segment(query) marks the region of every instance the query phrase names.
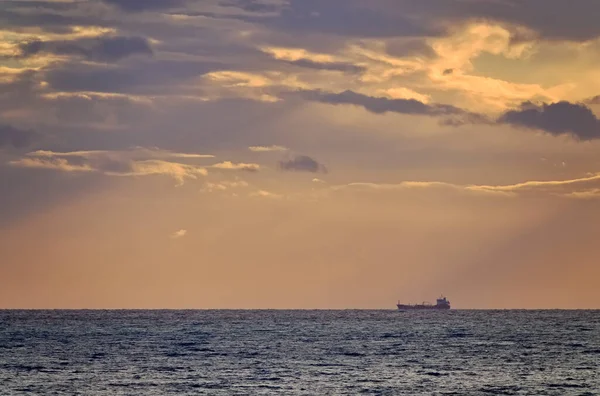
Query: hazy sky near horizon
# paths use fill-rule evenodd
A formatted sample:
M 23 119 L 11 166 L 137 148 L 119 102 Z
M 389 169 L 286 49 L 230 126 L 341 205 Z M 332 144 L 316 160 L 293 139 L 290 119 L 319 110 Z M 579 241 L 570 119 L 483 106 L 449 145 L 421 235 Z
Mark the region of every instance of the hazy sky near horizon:
M 395 301 L 418 302 L 446 294 L 457 308 L 600 308 L 600 118 L 600 1 L 544 0 L 4 0 L 0 4 L 0 308 L 394 308 Z

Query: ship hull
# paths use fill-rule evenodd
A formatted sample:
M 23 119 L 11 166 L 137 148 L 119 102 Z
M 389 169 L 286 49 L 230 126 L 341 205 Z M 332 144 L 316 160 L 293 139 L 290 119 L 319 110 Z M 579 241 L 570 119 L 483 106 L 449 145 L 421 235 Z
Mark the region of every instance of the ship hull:
M 409 305 L 397 304 L 398 309 L 401 310 L 449 310 L 451 306 L 427 305 Z

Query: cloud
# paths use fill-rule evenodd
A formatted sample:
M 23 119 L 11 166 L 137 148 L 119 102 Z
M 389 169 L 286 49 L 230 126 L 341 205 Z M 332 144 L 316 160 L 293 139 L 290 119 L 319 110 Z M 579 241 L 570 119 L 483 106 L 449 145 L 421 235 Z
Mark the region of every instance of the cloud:
M 231 189 L 248 187 L 249 185 L 248 183 L 242 180 L 237 180 L 235 181 L 221 181 L 216 183 L 210 182 L 206 182 L 202 191 L 207 192 L 223 191 Z
M 538 195 L 547 195 L 572 198 L 600 198 L 600 173 L 595 173 L 584 177 L 564 180 L 533 181 L 504 185 L 495 185 L 457 184 L 435 181 L 406 181 L 398 183 L 378 183 L 358 182 L 341 185 L 331 186 L 330 190 L 335 191 L 354 190 L 363 191 L 384 192 L 437 189 L 463 193 L 507 197 L 512 197 Z
M 585 103 L 593 105 L 597 105 L 600 104 L 600 95 L 596 95 L 598 96 L 595 96 L 586 100 Z
M 118 151 L 102 150 L 77 151 L 67 152 L 55 152 L 47 150 L 39 150 L 29 153 L 28 156 L 37 157 L 85 157 L 89 158 L 111 156 L 119 158 L 129 159 L 133 160 L 138 159 L 158 159 L 181 158 L 194 159 L 213 158 L 216 156 L 208 154 L 186 153 L 180 153 L 156 148 L 136 147 L 129 150 Z
M 334 71 L 338 71 L 346 73 L 352 73 L 356 74 L 364 72 L 366 70 L 364 67 L 356 65 L 350 63 L 340 62 L 319 62 L 308 59 L 298 59 L 296 60 L 282 60 L 282 61 L 295 66 L 312 69 L 319 70 Z
M 248 147 L 249 150 L 255 152 L 274 152 L 285 151 L 289 150 L 289 149 L 283 146 L 276 145 L 272 145 L 270 146 L 252 146 Z
M 382 97 L 374 97 L 347 90 L 340 93 L 328 93 L 320 91 L 299 91 L 298 94 L 305 99 L 334 105 L 343 104 L 360 106 L 371 113 L 380 114 L 391 112 L 405 114 L 435 116 L 453 116 L 446 121 L 448 124 L 476 123 L 485 123 L 489 122 L 484 115 L 469 112 L 454 106 L 445 104 L 427 104 L 415 99 L 390 99 Z
M 259 190 L 250 194 L 251 197 L 256 197 L 272 199 L 282 199 L 284 195 L 274 193 L 264 190 Z
M 179 185 L 183 185 L 186 179 L 197 179 L 197 175 L 206 176 L 208 173 L 205 168 L 194 165 L 158 160 L 146 160 L 144 161 L 133 161 L 131 164 L 131 170 L 129 171 L 106 172 L 106 174 L 118 176 L 136 176 L 159 175 L 165 175 L 170 176 L 176 180 Z
M 101 0 L 106 4 L 115 6 L 125 11 L 135 12 L 150 11 L 161 10 L 165 10 L 181 6 L 185 4 L 187 0 L 145 0 L 141 1 L 137 0 Z
M 190 160 L 209 158 L 213 156 L 200 154 L 178 153 L 155 149 L 137 148 L 132 150 L 122 151 L 107 151 L 99 150 L 93 151 L 55 152 L 42 150 L 29 153 L 23 158 L 9 162 L 13 167 L 46 169 L 67 172 L 94 172 L 110 176 L 133 177 L 138 176 L 161 175 L 168 176 L 176 180 L 178 185 L 182 185 L 187 179 L 196 179 L 200 176 L 205 176 L 209 173 L 204 166 L 173 161 L 173 159 Z
M 68 92 L 75 92 L 79 91 L 88 92 L 119 93 L 146 92 L 145 93 L 165 94 L 165 87 L 175 88 L 178 83 L 201 76 L 215 70 L 221 70 L 224 66 L 208 61 L 168 59 L 160 59 L 158 60 L 149 60 L 140 64 L 117 67 L 108 67 L 104 65 L 88 64 L 81 62 L 73 62 L 50 68 L 46 68 L 41 71 L 42 77 L 53 90 Z
M 462 110 L 450 105 L 429 105 L 414 99 L 390 99 L 382 97 L 374 97 L 357 93 L 349 90 L 338 93 L 328 93 L 320 91 L 305 91 L 300 93 L 303 98 L 329 104 L 347 104 L 360 106 L 371 112 L 378 114 L 389 112 L 393 112 L 407 114 L 434 115 L 445 115 L 462 113 Z
M 484 19 L 512 25 L 524 26 L 535 31 L 542 38 L 550 40 L 565 40 L 586 41 L 600 36 L 600 28 L 593 16 L 600 12 L 600 4 L 592 0 L 585 0 L 571 4 L 561 0 L 529 0 L 525 1 L 515 0 L 486 1 L 436 0 L 425 4 L 416 0 L 401 0 L 396 6 L 405 12 L 413 15 L 417 14 L 428 17 L 427 20 L 445 20 L 451 22 L 462 22 L 475 19 Z M 555 15 L 559 15 L 562 17 L 553 19 Z
M 304 155 L 299 155 L 289 159 L 280 161 L 279 164 L 280 169 L 287 171 L 309 172 L 316 173 L 320 172 L 327 173 L 327 168 L 312 158 L 308 156 Z
M 226 7 L 236 7 L 248 12 L 274 12 L 279 10 L 284 3 L 280 0 L 222 0 L 220 3 L 221 6 Z
M 539 129 L 554 135 L 570 134 L 582 140 L 586 140 L 595 139 L 600 137 L 600 121 L 591 110 L 590 108 L 582 104 L 575 104 L 564 101 L 538 106 L 531 103 L 526 103 L 522 105 L 521 109 L 508 111 L 501 116 L 498 120 L 499 123 L 509 124 L 514 126 Z
M 170 237 L 173 239 L 178 239 L 183 237 L 186 236 L 187 232 L 187 230 L 183 229 L 181 229 L 171 234 Z
M 97 170 L 86 164 L 80 165 L 72 164 L 67 159 L 61 158 L 22 158 L 18 160 L 10 161 L 9 164 L 16 167 L 44 169 L 56 170 L 66 172 L 93 172 Z
M 421 56 L 427 58 L 436 58 L 436 53 L 427 42 L 425 38 L 405 38 L 401 37 L 387 41 L 386 46 L 386 53 L 399 58 L 409 56 Z
M 89 92 L 122 93 L 133 91 L 136 87 L 144 85 L 142 75 L 133 70 L 123 69 L 110 69 L 87 65 L 78 65 L 67 65 L 63 67 L 45 70 L 44 75 L 46 81 L 52 89 L 59 91 L 72 92 L 80 91 Z
M 272 47 L 264 46 L 260 50 L 279 63 L 284 63 L 302 68 L 323 71 L 335 71 L 352 74 L 359 74 L 367 71 L 367 65 L 355 63 L 350 59 L 346 57 L 341 57 L 329 54 L 311 52 L 303 48 Z
M 251 172 L 256 172 L 260 169 L 260 165 L 252 163 L 234 163 L 230 161 L 226 161 L 224 162 L 218 163 L 210 166 L 213 168 L 228 170 L 239 170 Z
M 42 1 L 3 1 L 0 13 L 0 25 L 4 28 L 12 27 L 20 29 L 34 28 L 36 32 L 41 31 L 57 34 L 71 33 L 78 28 L 89 26 L 98 26 L 103 25 L 107 22 L 97 15 L 84 14 L 77 11 L 82 2 L 64 2 Z
M 259 23 L 271 29 L 286 32 L 292 31 L 313 34 L 368 38 L 425 37 L 441 36 L 454 26 L 476 20 L 484 20 L 513 27 L 518 26 L 532 30 L 541 38 L 549 40 L 562 40 L 587 41 L 600 36 L 600 29 L 594 16 L 600 14 L 600 6 L 595 0 L 584 0 L 571 4 L 562 0 L 432 0 L 425 2 L 418 0 L 397 0 L 392 2 L 384 0 L 374 0 L 366 2 L 343 0 L 289 0 L 280 12 L 261 17 L 240 15 L 236 17 L 228 14 L 211 14 L 212 17 L 233 17 L 252 23 Z M 246 2 L 237 2 L 242 10 Z M 562 18 L 555 18 L 558 14 Z
M 576 199 L 587 200 L 596 199 L 600 198 L 600 188 L 595 188 L 584 191 L 576 191 L 566 194 L 565 195 L 565 196 Z
M 103 36 L 92 38 L 82 38 L 75 40 L 47 41 L 35 40 L 19 44 L 20 57 L 26 58 L 40 54 L 48 53 L 57 55 L 78 56 L 91 61 L 110 62 L 114 62 L 135 54 L 152 55 L 153 51 L 149 42 L 146 38 L 135 36 L 130 37 L 124 36 Z
M 577 189 L 582 188 L 586 191 L 592 186 L 594 186 L 600 182 L 600 173 L 595 173 L 581 178 L 562 180 L 538 181 L 529 181 L 508 185 L 488 186 L 490 185 L 472 185 L 467 187 L 469 190 L 509 192 L 540 191 L 553 192 L 564 192 L 563 189 L 573 189 L 577 191 Z
M 526 27 L 535 31 L 541 37 L 553 40 L 569 40 L 586 41 L 600 36 L 600 29 L 594 16 L 600 14 L 600 5 L 595 0 L 584 0 L 571 4 L 562 0 L 433 0 L 425 2 L 418 0 L 398 0 L 394 1 L 376 0 L 365 2 L 342 0 L 290 0 L 289 5 L 279 15 L 268 18 L 257 19 L 245 18 L 279 30 L 288 31 L 316 32 L 350 37 L 399 37 L 438 36 L 444 34 L 450 26 L 474 20 L 486 20 L 509 25 Z M 558 14 L 562 18 L 555 18 Z
M 347 104 L 360 106 L 373 113 L 380 114 L 391 112 L 406 114 L 433 116 L 443 116 L 442 125 L 457 126 L 467 124 L 506 124 L 514 126 L 542 130 L 554 135 L 570 134 L 582 140 L 588 140 L 600 137 L 600 121 L 595 115 L 590 108 L 583 104 L 575 104 L 565 101 L 548 104 L 536 105 L 530 102 L 523 103 L 520 109 L 506 111 L 496 121 L 492 121 L 485 115 L 469 112 L 451 105 L 437 104 L 426 104 L 415 99 L 391 99 L 380 97 L 373 97 L 349 91 L 338 93 L 326 93 L 319 91 L 305 91 L 299 93 L 303 98 L 329 104 Z
M 283 31 L 329 34 L 343 36 L 378 38 L 404 36 L 411 37 L 440 34 L 443 30 L 433 24 L 426 24 L 421 21 L 402 13 L 381 11 L 365 3 L 342 0 L 330 0 L 325 2 L 318 0 L 291 0 L 280 13 L 269 17 L 237 17 L 240 19 L 257 23 L 261 23 L 270 28 Z
M 460 190 L 466 190 L 467 186 L 462 186 L 444 182 L 434 181 L 405 181 L 398 183 L 382 183 L 360 182 L 356 182 L 340 185 L 331 186 L 331 190 L 336 191 L 350 190 L 369 191 L 379 191 L 383 192 L 388 191 L 395 191 L 415 189 L 446 189 L 459 191 Z
M 34 131 L 20 129 L 12 126 L 4 124 L 0 124 L 0 148 L 4 147 L 11 146 L 15 148 L 22 148 L 30 145 L 35 135 Z

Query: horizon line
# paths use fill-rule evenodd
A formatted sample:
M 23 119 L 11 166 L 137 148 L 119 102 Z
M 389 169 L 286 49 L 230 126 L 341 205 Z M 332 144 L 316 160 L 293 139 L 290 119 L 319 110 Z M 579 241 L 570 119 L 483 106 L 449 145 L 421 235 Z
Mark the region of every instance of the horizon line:
M 6 308 L 0 307 L 0 311 L 374 311 L 413 312 L 410 310 L 404 311 L 400 311 L 396 308 Z M 446 310 L 414 310 L 417 312 L 428 312 L 432 311 L 437 312 L 468 311 L 600 311 L 600 307 L 596 308 L 453 308 Z

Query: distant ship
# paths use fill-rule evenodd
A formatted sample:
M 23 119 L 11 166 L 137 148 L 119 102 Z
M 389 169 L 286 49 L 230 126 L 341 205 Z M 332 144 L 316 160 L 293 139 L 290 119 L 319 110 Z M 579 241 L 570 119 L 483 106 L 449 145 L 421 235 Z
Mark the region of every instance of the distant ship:
M 421 304 L 410 305 L 402 304 L 398 302 L 397 306 L 399 310 L 447 310 L 451 308 L 450 303 L 444 296 L 439 296 L 441 297 L 436 300 L 436 304 L 434 305 L 430 303 L 424 302 Z

